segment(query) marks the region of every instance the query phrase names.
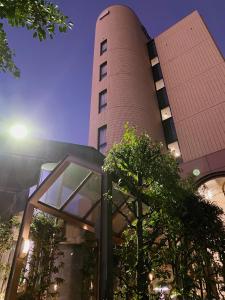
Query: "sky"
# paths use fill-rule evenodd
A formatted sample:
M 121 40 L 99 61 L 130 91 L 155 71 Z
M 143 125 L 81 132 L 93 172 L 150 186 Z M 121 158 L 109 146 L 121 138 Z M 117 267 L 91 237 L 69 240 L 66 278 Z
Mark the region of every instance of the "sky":
M 20 28 L 7 28 L 9 44 L 16 52 L 15 62 L 21 70 L 21 79 L 15 79 L 11 74 L 0 73 L 0 120 L 1 128 L 6 128 L 10 123 L 15 122 L 25 123 L 30 129 L 31 136 L 79 144 L 88 144 L 89 115 L 91 92 L 91 83 L 95 24 L 98 16 L 106 7 L 115 4 L 125 4 L 134 10 L 150 35 L 154 37 L 158 35 L 194 10 L 198 10 L 208 27 L 223 55 L 225 55 L 225 0 L 122 0 L 118 1 L 98 0 L 55 0 L 61 9 L 74 23 L 74 29 L 64 34 L 56 34 L 55 39 L 42 42 L 32 38 L 32 33 Z

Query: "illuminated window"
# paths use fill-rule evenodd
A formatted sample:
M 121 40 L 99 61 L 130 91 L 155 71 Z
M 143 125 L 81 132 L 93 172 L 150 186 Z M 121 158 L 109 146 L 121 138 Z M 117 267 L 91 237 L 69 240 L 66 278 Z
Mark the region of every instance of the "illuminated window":
M 177 141 L 175 142 L 174 142 L 170 144 L 168 144 L 168 148 L 173 156 L 177 158 L 181 156 L 181 154 L 179 146 Z
M 100 113 L 105 110 L 105 109 L 107 105 L 107 91 L 106 89 L 104 90 L 103 91 L 99 93 L 99 113 Z
M 106 139 L 106 135 L 107 125 L 105 125 L 101 127 L 98 130 L 98 150 L 102 153 L 104 154 L 106 150 L 107 144 Z
M 163 79 L 161 79 L 155 82 L 156 89 L 157 91 L 161 89 L 165 86 L 164 83 Z
M 107 72 L 107 62 L 104 62 L 104 63 L 100 65 L 100 80 L 102 80 L 105 76 L 106 78 Z
M 161 114 L 162 120 L 165 120 L 171 117 L 172 117 L 170 108 L 168 105 L 165 109 L 164 107 L 161 111 Z
M 159 63 L 159 61 L 158 57 L 153 57 L 155 58 L 151 59 L 151 66 L 153 66 Z
M 107 51 L 107 40 L 103 40 L 105 41 L 101 42 L 100 47 L 100 55 L 101 55 L 105 52 Z

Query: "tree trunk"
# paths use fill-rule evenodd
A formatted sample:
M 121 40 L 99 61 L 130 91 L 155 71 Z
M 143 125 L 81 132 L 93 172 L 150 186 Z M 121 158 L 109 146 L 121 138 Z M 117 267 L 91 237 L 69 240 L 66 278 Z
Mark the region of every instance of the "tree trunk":
M 140 193 L 139 194 L 137 198 L 137 224 L 136 228 L 137 240 L 137 266 L 136 270 L 137 288 L 137 292 L 140 300 L 146 300 L 149 298 L 148 295 L 148 287 L 147 276 L 146 271 L 144 267 L 144 261 L 143 240 L 143 214 L 142 201 Z M 139 188 L 142 184 L 142 181 L 143 180 L 139 179 Z

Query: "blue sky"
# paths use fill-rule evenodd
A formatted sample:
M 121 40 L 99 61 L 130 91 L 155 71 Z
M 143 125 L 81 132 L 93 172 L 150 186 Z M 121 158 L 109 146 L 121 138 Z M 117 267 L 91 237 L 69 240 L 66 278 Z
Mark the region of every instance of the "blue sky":
M 98 14 L 108 6 L 114 4 L 124 4 L 130 6 L 136 13 L 152 37 L 156 36 L 185 16 L 197 9 L 204 19 L 209 29 L 224 56 L 225 53 L 225 0 L 219 0 L 124 0 L 119 1 L 97 0 L 57 0 L 56 2 L 65 14 L 69 16 L 74 23 L 74 29 L 66 34 L 57 34 L 54 40 L 42 42 L 32 38 L 32 34 L 24 29 L 11 28 L 7 29 L 10 47 L 16 50 L 16 62 L 21 71 L 21 79 L 15 79 L 9 74 L 0 73 L 0 121 L 2 127 L 12 121 L 16 120 L 27 123 L 30 127 L 34 136 L 80 144 L 87 144 L 88 137 L 89 115 L 93 50 L 95 24 Z

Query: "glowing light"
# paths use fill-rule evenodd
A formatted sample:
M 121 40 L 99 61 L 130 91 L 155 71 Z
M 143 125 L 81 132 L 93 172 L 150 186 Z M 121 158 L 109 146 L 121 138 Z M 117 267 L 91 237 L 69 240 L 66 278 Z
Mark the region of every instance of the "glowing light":
M 28 131 L 25 125 L 21 124 L 14 124 L 10 129 L 10 135 L 13 137 L 17 139 L 22 139 L 26 137 L 28 133 Z
M 208 190 L 206 193 L 206 198 L 210 200 L 213 198 L 213 194 L 212 191 Z
M 151 273 L 149 273 L 149 280 L 152 281 L 153 279 L 153 274 Z
M 194 169 L 193 172 L 194 177 L 195 176 L 199 176 L 200 174 L 200 170 L 198 169 Z
M 55 283 L 53 287 L 54 291 L 57 291 L 58 287 L 57 283 L 56 285 Z
M 24 240 L 22 244 L 21 256 L 22 258 L 26 256 L 28 253 L 30 249 L 31 243 L 32 242 L 28 239 L 26 240 Z
M 169 287 L 167 286 L 161 286 L 163 287 L 158 287 L 154 288 L 154 291 L 159 292 L 168 292 L 169 291 Z
M 83 228 L 84 230 L 88 230 L 88 226 L 86 225 L 84 225 Z

